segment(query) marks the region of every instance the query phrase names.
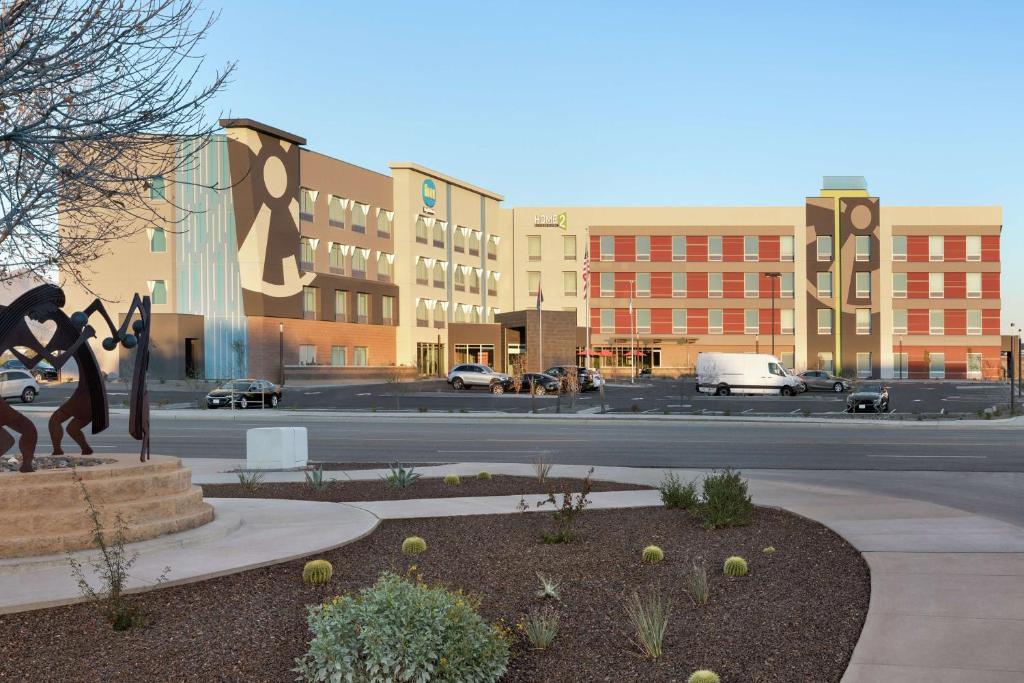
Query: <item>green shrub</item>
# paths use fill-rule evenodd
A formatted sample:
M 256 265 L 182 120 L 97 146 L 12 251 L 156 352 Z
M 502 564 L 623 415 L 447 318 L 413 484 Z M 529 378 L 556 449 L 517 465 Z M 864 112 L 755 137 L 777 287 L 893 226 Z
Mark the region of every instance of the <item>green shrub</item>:
M 535 594 L 537 598 L 542 599 L 551 598 L 557 601 L 561 602 L 560 593 L 560 584 L 553 579 L 544 575 L 539 572 L 535 572 L 540 583 L 540 587 Z
M 524 636 L 534 649 L 543 650 L 549 646 L 557 633 L 559 625 L 559 614 L 549 605 L 539 608 L 532 608 L 522 623 Z
M 330 480 L 325 480 L 323 476 L 323 465 L 319 464 L 315 470 L 305 472 L 305 482 L 307 486 L 315 491 L 324 491 L 330 483 Z
M 645 563 L 652 564 L 660 563 L 664 558 L 664 552 L 657 546 L 651 545 L 644 548 L 642 552 L 642 558 Z
M 720 677 L 712 671 L 708 670 L 697 670 L 687 679 L 687 683 L 720 683 Z
M 305 583 L 313 585 L 318 585 L 326 583 L 333 577 L 333 567 L 329 561 L 320 559 L 307 562 L 304 566 L 302 576 Z
M 723 566 L 723 571 L 726 576 L 737 577 L 741 577 L 747 575 L 748 571 L 748 563 L 741 557 L 737 556 L 733 556 L 726 559 Z
M 488 481 L 492 479 L 492 475 L 487 471 L 483 471 L 478 473 L 476 479 L 481 480 Z
M 389 472 L 384 477 L 387 485 L 394 488 L 405 488 L 411 486 L 419 479 L 421 475 L 415 472 L 413 465 L 407 469 L 399 463 L 391 466 Z
M 445 485 L 452 486 L 459 486 L 461 483 L 460 477 L 454 474 L 444 475 L 443 481 Z
M 237 473 L 239 484 L 246 493 L 253 494 L 257 492 L 263 485 L 264 475 L 262 472 L 256 471 L 251 472 L 243 471 Z
M 709 599 L 710 590 L 709 587 L 709 580 L 706 565 L 701 561 L 700 563 L 696 562 L 691 562 L 691 567 L 686 576 L 687 591 L 696 605 L 701 606 L 706 605 Z
M 500 630 L 486 623 L 477 613 L 472 600 L 444 589 L 407 581 L 386 571 L 373 586 L 361 590 L 357 596 L 346 595 L 309 608 L 307 622 L 312 635 L 307 652 L 296 660 L 296 671 L 304 681 L 357 681 L 369 683 L 379 681 L 406 681 L 448 683 L 471 681 L 491 683 L 499 680 L 507 670 L 509 647 Z
M 635 631 L 635 643 L 644 655 L 655 660 L 663 654 L 664 638 L 671 609 L 671 603 L 655 589 L 643 597 L 635 592 L 631 596 L 626 603 L 626 610 L 627 616 Z
M 773 546 L 768 546 L 763 549 L 763 553 L 767 555 L 770 555 L 776 553 L 776 548 Z
M 692 512 L 698 508 L 699 502 L 695 480 L 684 484 L 674 472 L 665 473 L 663 480 L 659 486 L 659 490 L 663 504 L 668 509 L 683 509 Z
M 425 540 L 417 536 L 413 536 L 405 539 L 402 544 L 402 553 L 406 555 L 413 556 L 421 554 L 426 551 L 427 547 Z
M 727 469 L 704 478 L 702 499 L 697 511 L 704 526 L 709 529 L 749 525 L 753 512 L 753 507 L 746 483 L 739 472 Z

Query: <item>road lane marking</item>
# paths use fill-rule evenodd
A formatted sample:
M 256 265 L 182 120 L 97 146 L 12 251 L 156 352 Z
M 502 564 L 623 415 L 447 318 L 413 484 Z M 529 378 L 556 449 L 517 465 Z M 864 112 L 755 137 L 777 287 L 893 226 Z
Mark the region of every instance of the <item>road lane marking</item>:
M 865 457 L 874 458 L 911 458 L 920 459 L 931 458 L 954 459 L 987 459 L 988 456 L 984 455 L 877 455 L 869 454 Z
M 369 392 L 364 392 L 366 393 L 357 393 L 356 396 L 369 396 L 373 395 Z
M 436 453 L 453 454 L 491 453 L 548 453 L 549 451 L 540 449 L 524 450 L 500 450 L 488 449 L 486 450 L 437 450 Z

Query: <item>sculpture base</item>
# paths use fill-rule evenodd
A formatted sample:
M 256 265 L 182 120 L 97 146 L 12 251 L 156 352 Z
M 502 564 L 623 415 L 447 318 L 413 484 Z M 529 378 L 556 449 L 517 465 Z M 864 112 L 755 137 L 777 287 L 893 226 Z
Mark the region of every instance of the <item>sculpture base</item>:
M 201 526 L 214 519 L 213 507 L 203 501 L 201 488 L 191 484 L 191 471 L 176 457 L 154 455 L 148 462 L 141 463 L 137 454 L 104 454 L 100 457 L 113 463 L 74 469 L 51 469 L 28 473 L 6 472 L 0 474 L 0 558 L 53 554 L 94 547 L 93 526 L 83 492 L 83 485 L 98 511 L 107 542 L 111 541 L 122 519 L 126 542 L 140 541 Z

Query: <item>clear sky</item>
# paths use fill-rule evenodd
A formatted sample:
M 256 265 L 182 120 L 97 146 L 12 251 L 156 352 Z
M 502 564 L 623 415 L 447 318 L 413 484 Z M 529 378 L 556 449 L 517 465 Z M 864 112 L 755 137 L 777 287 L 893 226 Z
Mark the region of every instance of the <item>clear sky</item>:
M 863 175 L 884 204 L 974 204 L 1003 206 L 1003 327 L 1024 324 L 1024 67 L 1024 2 L 1014 1 L 732 2 L 343 2 L 223 0 L 221 19 L 206 47 L 212 64 L 238 60 L 235 80 L 217 104 L 225 114 L 254 118 L 308 138 L 313 149 L 386 173 L 388 160 L 412 160 L 506 195 L 506 205 L 794 205 L 820 190 L 821 175 Z

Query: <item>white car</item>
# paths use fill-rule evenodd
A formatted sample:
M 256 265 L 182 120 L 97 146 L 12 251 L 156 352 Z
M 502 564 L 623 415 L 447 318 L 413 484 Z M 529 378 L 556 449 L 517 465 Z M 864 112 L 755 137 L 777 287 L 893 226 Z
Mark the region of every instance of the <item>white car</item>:
M 509 383 L 510 379 L 508 375 L 497 372 L 485 364 L 459 364 L 448 373 L 447 381 L 455 390 L 469 389 L 475 386 L 488 387 L 492 393 L 503 393 Z
M 24 403 L 32 403 L 35 399 L 39 392 L 39 385 L 35 379 L 27 370 L 6 370 L 0 373 L 0 394 L 4 399 L 19 398 Z

